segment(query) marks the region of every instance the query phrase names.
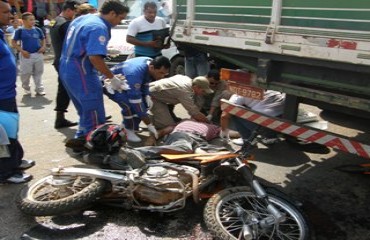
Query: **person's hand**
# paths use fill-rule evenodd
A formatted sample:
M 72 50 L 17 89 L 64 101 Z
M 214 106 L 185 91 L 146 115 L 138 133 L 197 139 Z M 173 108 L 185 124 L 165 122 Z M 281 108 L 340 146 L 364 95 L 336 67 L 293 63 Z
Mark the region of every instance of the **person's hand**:
M 162 41 L 160 39 L 156 39 L 158 40 L 155 40 L 148 42 L 149 47 L 156 48 L 162 48 L 163 46 Z
M 211 121 L 213 117 L 212 114 L 209 114 L 205 117 L 209 120 L 207 121 Z
M 21 53 L 24 58 L 30 58 L 30 53 L 24 50 L 21 50 Z
M 45 53 L 46 49 L 45 47 L 41 47 L 38 51 L 38 53 Z
M 147 95 L 145 98 L 145 100 L 147 104 L 149 111 L 153 106 L 153 101 L 151 99 L 150 95 Z
M 113 90 L 120 92 L 122 92 L 121 85 L 121 79 L 116 76 L 112 77 L 114 78 L 109 79 L 110 81 L 110 85 Z
M 209 121 L 206 116 L 202 113 L 198 113 L 198 114 L 192 116 L 193 119 L 199 122 L 209 122 Z
M 147 125 L 147 127 L 150 133 L 151 132 L 153 134 L 156 139 L 158 139 L 158 133 L 156 129 L 152 123 L 151 123 Z
M 128 86 L 127 81 L 125 78 L 122 74 L 117 74 L 119 75 L 114 75 L 114 77 L 110 79 L 106 79 L 104 82 L 104 85 L 109 93 L 111 93 L 110 91 L 111 89 L 120 92 L 122 92 L 122 90 L 126 90 L 130 89 L 129 84 Z

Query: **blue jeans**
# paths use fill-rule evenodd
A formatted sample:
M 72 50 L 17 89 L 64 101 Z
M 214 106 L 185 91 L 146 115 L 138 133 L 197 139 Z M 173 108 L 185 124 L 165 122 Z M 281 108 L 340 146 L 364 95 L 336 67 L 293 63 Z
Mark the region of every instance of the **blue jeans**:
M 18 141 L 17 139 L 9 138 L 10 143 L 11 144 L 7 145 L 9 152 L 10 157 L 6 157 L 0 158 L 0 181 L 4 180 L 8 178 L 14 174 L 17 170 L 17 168 L 21 163 L 21 161 L 23 157 L 23 149 L 21 145 Z M 0 110 L 8 112 L 16 113 L 18 112 L 15 98 L 10 98 L 12 99 L 8 99 L 0 100 Z
M 209 66 L 207 56 L 207 54 L 203 53 L 198 53 L 200 54 L 190 57 L 185 57 L 185 75 L 193 79 L 194 78 L 200 76 L 206 76 L 209 70 Z
M 266 128 L 264 128 L 257 124 L 241 118 L 233 115 L 231 115 L 230 122 L 230 128 L 234 130 L 238 131 L 245 143 L 247 139 L 248 140 L 251 141 L 254 139 L 248 139 L 250 138 L 252 133 L 258 129 L 259 127 L 263 128 L 263 135 L 268 138 L 272 138 L 276 137 L 276 132 Z

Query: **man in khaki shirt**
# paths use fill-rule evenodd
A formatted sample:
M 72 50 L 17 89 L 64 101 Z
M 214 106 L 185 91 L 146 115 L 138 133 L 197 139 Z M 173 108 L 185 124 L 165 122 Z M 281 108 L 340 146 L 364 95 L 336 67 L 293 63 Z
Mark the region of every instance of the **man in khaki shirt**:
M 210 94 L 214 90 L 210 89 L 208 80 L 204 77 L 195 77 L 193 80 L 186 76 L 180 75 L 175 75 L 175 76 L 150 83 L 149 91 L 153 102 L 153 106 L 151 110 L 153 117 L 152 121 L 155 127 L 159 129 L 175 124 L 175 122 L 170 113 L 168 108 L 168 104 L 176 105 L 181 104 L 193 119 L 200 122 L 209 122 L 205 115 L 201 112 L 194 102 L 194 95 L 199 95 Z

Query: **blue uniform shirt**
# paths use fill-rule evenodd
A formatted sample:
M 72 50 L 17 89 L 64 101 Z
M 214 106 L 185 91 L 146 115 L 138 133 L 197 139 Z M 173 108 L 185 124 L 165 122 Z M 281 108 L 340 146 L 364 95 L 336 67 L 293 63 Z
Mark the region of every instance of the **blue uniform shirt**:
M 41 29 L 36 27 L 31 28 L 33 29 L 29 29 L 21 28 L 16 30 L 14 34 L 13 39 L 17 41 L 21 41 L 22 47 L 22 49 L 30 53 L 34 53 L 38 52 L 41 47 L 41 42 L 45 37 Z
M 149 64 L 152 59 L 147 57 L 136 57 L 116 65 L 110 70 L 115 74 L 121 74 L 125 76 L 128 83 L 131 88 L 123 93 L 128 94 L 128 98 L 131 105 L 134 109 L 136 114 L 140 117 L 147 115 L 147 106 L 145 106 L 143 101 L 143 97 L 149 95 L 149 84 L 151 80 L 148 69 L 149 68 Z
M 16 71 L 16 61 L 14 55 L 4 39 L 4 33 L 0 28 L 0 85 L 0 100 L 5 99 L 15 98 L 16 96 L 16 76 L 17 78 Z
M 79 17 L 72 22 L 69 27 L 67 33 L 65 41 L 62 50 L 61 61 L 65 61 L 68 62 L 77 60 L 81 64 L 84 70 L 88 73 L 92 71 L 96 71 L 89 60 L 87 56 L 94 56 L 98 55 L 107 56 L 107 46 L 110 36 L 111 24 L 102 18 L 96 15 L 89 14 L 84 16 Z M 60 69 L 61 72 L 68 70 L 66 69 Z

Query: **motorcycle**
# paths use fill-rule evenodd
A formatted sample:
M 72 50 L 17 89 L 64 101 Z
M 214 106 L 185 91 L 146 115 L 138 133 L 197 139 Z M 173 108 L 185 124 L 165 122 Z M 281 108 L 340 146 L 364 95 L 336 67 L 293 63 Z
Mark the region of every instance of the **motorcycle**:
M 254 175 L 255 166 L 248 161 L 250 154 L 250 147 L 244 145 L 239 151 L 233 152 L 196 153 L 174 154 L 174 150 L 164 151 L 160 148 L 160 158 L 142 159 L 143 154 L 136 150 L 126 147 L 122 138 L 124 132 L 119 126 L 112 124 L 107 124 L 87 136 L 87 145 L 90 150 L 85 153 L 83 158 L 86 162 L 103 164 L 104 168 L 96 168 L 88 166 L 80 167 L 59 167 L 51 170 L 51 174 L 22 189 L 18 197 L 17 204 L 20 210 L 28 215 L 41 216 L 58 215 L 85 208 L 93 203 L 99 202 L 129 209 L 135 209 L 162 212 L 171 212 L 185 208 L 187 198 L 191 197 L 195 202 L 206 201 L 204 212 L 204 220 L 212 235 L 217 239 L 288 239 L 305 240 L 310 239 L 310 231 L 308 223 L 299 208 L 283 194 L 273 188 L 263 186 Z

